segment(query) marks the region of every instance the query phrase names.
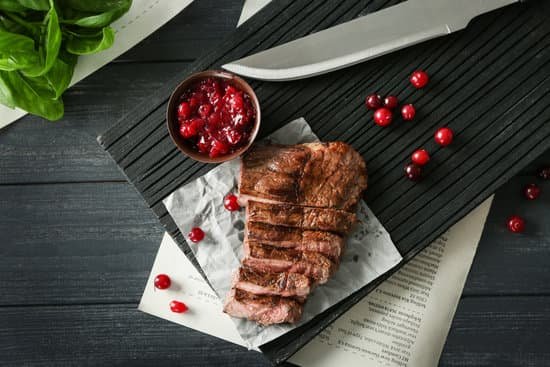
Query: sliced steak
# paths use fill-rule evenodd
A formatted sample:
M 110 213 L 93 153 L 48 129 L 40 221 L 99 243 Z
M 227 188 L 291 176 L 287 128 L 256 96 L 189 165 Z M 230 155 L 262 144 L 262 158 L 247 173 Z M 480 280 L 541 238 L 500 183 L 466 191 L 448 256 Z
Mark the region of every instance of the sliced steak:
M 311 282 L 309 278 L 303 274 L 286 272 L 276 273 L 270 273 L 262 272 L 246 267 L 241 267 L 236 271 L 233 285 L 234 287 L 257 295 L 277 295 L 285 297 L 298 297 L 302 299 L 310 293 L 311 287 Z
M 259 323 L 263 325 L 267 325 L 285 323 L 295 323 L 301 318 L 304 306 L 294 299 L 277 296 L 263 295 L 257 295 L 238 289 L 233 288 L 229 293 L 224 304 L 224 312 L 234 317 L 241 318 L 245 318 Z
M 306 207 L 288 204 L 271 204 L 254 201 L 249 201 L 247 208 L 247 221 L 289 227 L 300 228 L 306 230 L 317 230 L 335 232 L 347 235 L 357 220 L 355 214 L 341 210 L 335 209 Z
M 248 240 L 244 242 L 244 257 L 242 261 L 243 265 L 261 272 L 286 272 L 303 274 L 313 279 L 315 283 L 322 284 L 327 282 L 330 277 L 337 269 L 337 265 L 326 257 L 316 252 L 301 251 L 293 249 L 278 248 L 262 244 L 251 240 Z
M 291 146 L 281 145 L 256 145 L 243 157 L 240 180 L 240 200 L 243 205 L 250 199 L 271 203 L 278 202 L 317 207 L 334 208 L 353 211 L 367 185 L 366 165 L 362 157 L 350 146 L 342 142 L 332 142 L 328 143 L 311 143 Z
M 345 243 L 344 238 L 336 234 L 324 231 L 303 230 L 299 228 L 295 228 L 278 226 L 262 223 L 247 221 L 245 229 L 245 235 L 247 239 L 255 240 L 268 245 L 285 248 L 293 248 L 297 250 L 316 252 L 323 254 L 337 263 L 344 249 Z

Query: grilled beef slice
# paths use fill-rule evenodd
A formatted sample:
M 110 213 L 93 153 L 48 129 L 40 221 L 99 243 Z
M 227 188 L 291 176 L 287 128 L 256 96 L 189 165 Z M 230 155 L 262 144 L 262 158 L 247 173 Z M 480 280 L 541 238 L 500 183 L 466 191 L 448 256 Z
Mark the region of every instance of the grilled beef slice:
M 245 228 L 245 237 L 249 239 L 258 241 L 264 244 L 276 247 L 289 248 L 293 248 L 297 250 L 315 252 L 321 253 L 337 263 L 344 249 L 345 241 L 343 237 L 333 233 L 322 231 L 303 230 L 299 228 L 294 228 L 278 226 L 248 221 Z
M 328 143 L 310 143 L 292 146 L 278 145 L 256 145 L 243 157 L 239 187 L 241 204 L 245 204 L 250 199 L 271 203 L 280 202 L 307 206 L 342 209 L 349 211 L 353 211 L 367 185 L 366 165 L 362 157 L 350 146 L 341 142 L 330 142 Z
M 245 318 L 259 323 L 263 325 L 267 325 L 283 323 L 295 323 L 301 318 L 303 310 L 303 305 L 291 298 L 286 298 L 278 296 L 262 295 L 257 295 L 238 289 L 233 288 L 229 293 L 224 304 L 224 312 L 234 317 L 241 318 Z
M 336 209 L 306 207 L 288 204 L 271 204 L 249 200 L 247 208 L 247 221 L 274 225 L 288 227 L 300 228 L 306 230 L 317 230 L 334 232 L 346 235 L 357 221 L 356 215 L 352 213 Z
M 262 295 L 278 295 L 284 297 L 297 297 L 302 299 L 310 293 L 311 287 L 311 282 L 309 278 L 303 274 L 284 272 L 278 273 L 260 272 L 248 267 L 241 267 L 236 271 L 233 283 L 233 287 L 246 291 L 253 294 Z
M 259 243 L 251 240 L 246 240 L 244 243 L 244 257 L 242 261 L 243 265 L 261 272 L 286 272 L 303 274 L 312 279 L 318 284 L 326 283 L 330 277 L 337 270 L 337 265 L 324 256 L 318 253 L 291 249 L 277 248 Z

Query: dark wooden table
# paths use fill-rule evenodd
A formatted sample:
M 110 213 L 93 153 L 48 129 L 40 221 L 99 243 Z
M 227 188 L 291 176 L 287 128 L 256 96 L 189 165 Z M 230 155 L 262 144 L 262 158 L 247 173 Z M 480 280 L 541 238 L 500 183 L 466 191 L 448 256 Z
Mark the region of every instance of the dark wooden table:
M 0 132 L 0 365 L 102 365 L 269 366 L 261 355 L 142 313 L 136 309 L 162 235 L 162 230 L 156 219 L 96 141 L 96 136 L 110 127 L 136 104 L 147 103 L 148 95 L 198 57 L 201 52 L 216 45 L 236 25 L 242 0 L 202 0 L 196 2 L 160 30 L 129 52 L 70 89 L 65 97 L 67 115 L 61 122 L 51 123 L 29 116 Z M 533 181 L 536 168 L 550 161 L 550 151 L 498 191 L 440 362 L 440 366 L 546 366 L 550 365 L 550 194 L 550 182 L 541 183 L 544 194 L 535 202 L 529 202 L 521 196 L 522 185 Z M 514 213 L 524 215 L 528 224 L 525 235 L 512 235 L 504 226 L 506 217 Z

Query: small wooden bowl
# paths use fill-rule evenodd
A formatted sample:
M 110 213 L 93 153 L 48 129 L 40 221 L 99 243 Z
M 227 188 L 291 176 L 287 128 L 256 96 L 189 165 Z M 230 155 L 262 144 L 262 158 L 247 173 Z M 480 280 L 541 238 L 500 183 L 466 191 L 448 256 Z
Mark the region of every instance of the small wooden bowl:
M 243 154 L 253 143 L 259 130 L 261 118 L 260 108 L 258 99 L 251 86 L 241 78 L 233 74 L 224 71 L 209 70 L 197 73 L 191 75 L 180 83 L 173 92 L 169 100 L 166 114 L 167 126 L 170 136 L 175 145 L 185 154 L 194 160 L 206 163 L 219 163 L 231 160 Z M 197 152 L 188 141 L 179 135 L 179 124 L 177 116 L 177 107 L 180 101 L 181 96 L 193 83 L 207 78 L 216 78 L 228 81 L 237 88 L 249 95 L 255 108 L 256 116 L 250 136 L 249 142 L 234 152 L 229 154 L 214 158 L 209 157 L 208 154 Z

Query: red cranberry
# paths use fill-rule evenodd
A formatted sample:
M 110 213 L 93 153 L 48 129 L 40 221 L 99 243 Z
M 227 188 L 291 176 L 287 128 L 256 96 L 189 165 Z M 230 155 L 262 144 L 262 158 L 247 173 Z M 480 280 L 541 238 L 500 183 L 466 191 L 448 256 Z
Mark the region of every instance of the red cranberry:
M 437 130 L 434 136 L 436 143 L 443 147 L 447 146 L 451 144 L 453 140 L 453 131 L 449 128 L 445 127 Z
M 172 312 L 177 313 L 185 313 L 188 309 L 188 308 L 184 303 L 179 301 L 174 300 L 170 302 L 170 308 Z
M 414 106 L 412 104 L 408 104 L 401 107 L 401 113 L 403 120 L 408 121 L 413 120 L 415 116 L 416 111 Z
M 374 122 L 378 125 L 383 127 L 387 126 L 392 122 L 393 118 L 393 116 L 392 111 L 385 107 L 377 109 L 374 113 Z
M 413 153 L 411 157 L 413 163 L 417 165 L 422 166 L 426 165 L 429 161 L 430 160 L 430 156 L 428 152 L 424 149 L 419 149 L 414 152 Z
M 203 104 L 198 108 L 198 112 L 200 116 L 204 119 L 208 118 L 209 115 L 212 109 L 212 106 L 208 104 Z
M 410 81 L 411 83 L 414 87 L 419 89 L 424 87 L 428 84 L 429 80 L 428 74 L 425 72 L 421 70 L 416 70 L 418 71 L 414 71 L 410 77 Z
M 516 233 L 520 233 L 524 231 L 525 227 L 525 222 L 521 217 L 517 216 L 514 215 L 509 218 L 507 223 L 508 229 L 512 232 Z
M 192 138 L 198 134 L 198 129 L 196 129 L 196 126 L 191 122 L 193 121 L 184 121 L 180 126 L 180 134 L 183 138 L 187 139 Z
M 189 99 L 189 107 L 190 105 L 191 109 L 195 109 L 199 107 L 200 103 L 200 99 L 198 97 L 194 96 Z
M 187 119 L 190 117 L 191 113 L 191 108 L 188 102 L 181 102 L 178 107 L 178 117 L 181 119 Z
M 388 108 L 389 109 L 393 109 L 397 107 L 399 102 L 398 103 L 398 98 L 395 96 L 389 95 L 391 96 L 387 96 L 384 100 L 384 107 Z
M 189 233 L 188 236 L 191 241 L 195 243 L 197 243 L 204 239 L 205 235 L 204 231 L 201 228 L 197 227 L 193 227 Z
M 544 167 L 540 169 L 538 173 L 538 177 L 544 180 L 549 180 L 550 178 L 550 167 Z
M 240 209 L 240 205 L 238 203 L 238 199 L 236 195 L 232 194 L 228 194 L 224 199 L 224 206 L 227 210 L 232 211 L 236 211 Z
M 215 138 L 212 142 L 209 153 L 210 158 L 215 158 L 223 155 L 228 153 L 229 149 L 228 145 L 222 141 Z
M 417 165 L 412 163 L 409 163 L 409 164 L 405 166 L 405 173 L 407 178 L 412 181 L 418 181 L 421 177 L 422 172 L 421 167 Z
M 527 199 L 532 200 L 533 200 L 539 197 L 541 191 L 538 185 L 534 184 L 528 184 L 524 189 L 524 193 Z
M 227 131 L 227 136 L 226 136 L 228 143 L 234 146 L 237 146 L 242 141 L 243 137 L 243 136 L 239 131 L 232 129 Z
M 171 280 L 169 276 L 165 274 L 159 274 L 155 277 L 154 282 L 155 289 L 156 288 L 162 290 L 169 288 L 171 284 Z
M 207 136 L 204 135 L 200 137 L 197 143 L 197 148 L 199 152 L 203 153 L 207 153 L 209 150 L 211 145 L 211 141 L 209 140 Z
M 381 107 L 382 107 L 382 100 L 380 96 L 380 95 L 375 94 L 371 94 L 366 97 L 365 104 L 368 110 L 375 110 Z

